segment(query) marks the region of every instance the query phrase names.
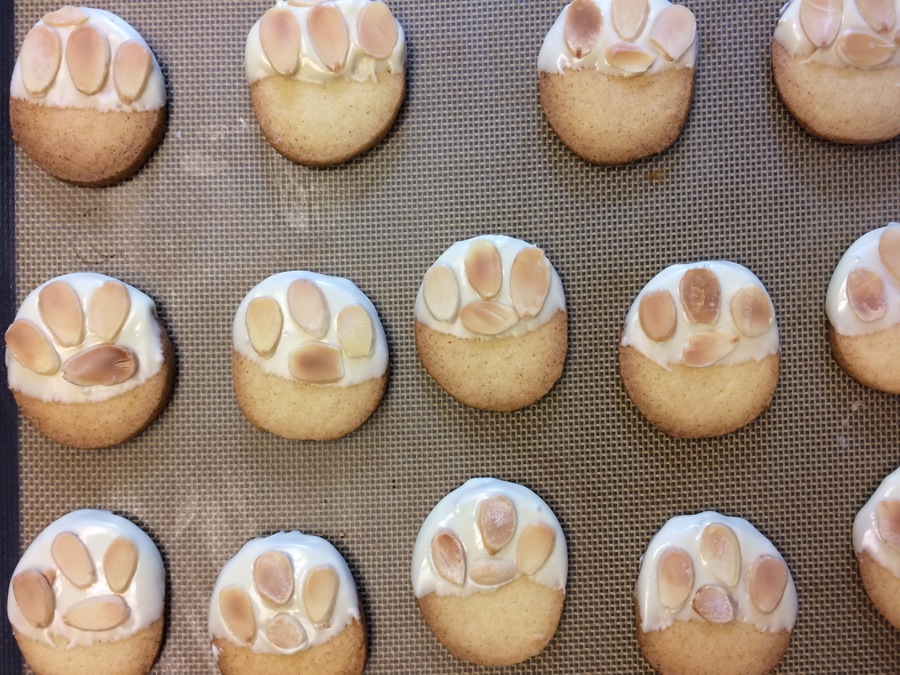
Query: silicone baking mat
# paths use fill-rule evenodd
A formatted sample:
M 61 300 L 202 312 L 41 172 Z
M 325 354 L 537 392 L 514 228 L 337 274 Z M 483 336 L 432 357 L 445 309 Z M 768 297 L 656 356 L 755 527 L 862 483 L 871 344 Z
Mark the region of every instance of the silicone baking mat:
M 311 169 L 293 165 L 267 146 L 250 109 L 243 68 L 245 34 L 269 5 L 261 2 L 108 2 L 102 5 L 134 24 L 155 51 L 168 84 L 169 120 L 163 144 L 134 178 L 118 186 L 92 190 L 63 184 L 38 170 L 11 142 L 3 120 L 3 319 L 39 283 L 61 273 L 91 270 L 116 276 L 153 296 L 177 349 L 179 375 L 174 397 L 160 419 L 136 440 L 109 450 L 79 453 L 44 439 L 16 417 L 8 393 L 3 394 L 3 596 L 20 550 L 50 521 L 77 507 L 102 507 L 126 515 L 151 533 L 168 568 L 168 630 L 155 673 L 215 672 L 206 632 L 206 604 L 220 566 L 249 538 L 289 528 L 320 535 L 337 545 L 356 577 L 370 628 L 368 673 L 481 672 L 449 656 L 431 635 L 417 612 L 409 581 L 410 555 L 419 525 L 437 500 L 470 477 L 488 475 L 525 484 L 551 504 L 567 535 L 570 559 L 566 604 L 558 634 L 543 654 L 508 672 L 537 673 L 648 672 L 636 644 L 631 597 L 641 554 L 651 536 L 672 515 L 713 509 L 750 520 L 782 550 L 796 581 L 801 609 L 781 672 L 900 672 L 900 640 L 867 601 L 858 579 L 850 538 L 853 516 L 885 476 L 900 465 L 898 398 L 861 387 L 841 371 L 829 353 L 823 307 L 826 284 L 842 252 L 858 235 L 900 218 L 900 142 L 853 148 L 808 137 L 784 110 L 772 85 L 768 53 L 781 0 L 690 0 L 701 38 L 695 95 L 687 126 L 674 147 L 656 157 L 612 169 L 588 165 L 566 150 L 548 127 L 538 104 L 536 59 L 543 37 L 565 3 L 509 0 L 389 0 L 408 37 L 408 95 L 394 128 L 378 147 L 339 168 Z M 754 270 L 771 292 L 781 330 L 782 374 L 770 409 L 742 431 L 709 440 L 672 440 L 651 427 L 631 405 L 618 378 L 615 348 L 625 313 L 644 283 L 669 263 L 729 259 Z M 289 442 L 253 429 L 238 411 L 230 384 L 231 321 L 239 301 L 260 279 L 293 268 L 349 277 L 374 301 L 388 335 L 392 370 L 386 397 L 369 422 L 349 437 L 330 443 Z M 416 290 L 429 264 L 454 241 L 485 233 L 511 234 L 543 248 L 563 279 L 569 308 L 570 348 L 564 374 L 549 396 L 522 411 L 501 415 L 469 409 L 453 401 L 423 371 L 414 352 L 412 309 Z M 27 1 L 3 5 L 3 76 L 8 78 L 16 49 L 35 20 L 56 6 Z M 4 620 L 0 671 L 19 671 L 18 653 Z

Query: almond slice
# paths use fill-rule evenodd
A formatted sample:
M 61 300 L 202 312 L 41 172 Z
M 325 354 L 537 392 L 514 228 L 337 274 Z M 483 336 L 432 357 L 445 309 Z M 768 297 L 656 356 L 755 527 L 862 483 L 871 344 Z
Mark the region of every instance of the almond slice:
M 51 545 L 51 555 L 59 570 L 71 584 L 80 589 L 87 588 L 97 581 L 96 571 L 88 549 L 82 541 L 74 532 L 63 532 L 56 536 Z
M 301 7 L 312 7 L 318 4 L 322 4 L 326 2 L 330 2 L 333 0 L 288 0 L 288 5 L 292 6 Z
M 119 46 L 113 60 L 113 82 L 120 100 L 127 105 L 141 98 L 152 69 L 152 59 L 149 50 L 142 44 L 134 40 L 128 40 Z
M 111 630 L 123 624 L 131 614 L 131 610 L 124 598 L 119 595 L 101 595 L 87 598 L 71 605 L 61 617 L 63 622 L 69 626 L 82 630 L 95 632 Z
M 702 332 L 691 336 L 682 351 L 682 364 L 688 367 L 699 368 L 713 365 L 736 349 L 739 339 L 737 335 L 725 330 L 712 330 Z
M 677 312 L 674 299 L 669 291 L 664 289 L 649 292 L 641 296 L 638 308 L 638 316 L 641 327 L 647 337 L 655 342 L 660 343 L 667 341 L 674 335 L 677 327 Z
M 290 558 L 284 553 L 280 551 L 267 551 L 255 559 L 252 572 L 255 585 L 261 597 L 270 604 L 277 607 L 284 605 L 292 598 L 294 591 L 294 579 L 293 568 Z
M 61 281 L 54 281 L 44 286 L 39 292 L 37 304 L 40 316 L 57 343 L 63 347 L 74 347 L 80 345 L 84 339 L 84 315 L 80 298 L 68 283 Z
M 434 264 L 426 273 L 422 285 L 423 298 L 429 311 L 436 320 L 441 321 L 453 322 L 456 318 L 459 310 L 460 300 L 460 290 L 458 281 L 455 273 L 449 266 L 442 264 Z
M 594 0 L 574 0 L 567 9 L 564 25 L 564 38 L 569 49 L 576 58 L 580 58 L 591 52 L 598 41 L 602 28 L 603 18 L 599 7 Z
M 686 602 L 692 589 L 694 576 L 692 562 L 689 554 L 684 550 L 674 547 L 668 547 L 660 554 L 657 570 L 657 589 L 661 604 L 668 609 L 677 610 Z
M 499 252 L 494 244 L 490 240 L 480 239 L 475 241 L 469 246 L 464 259 L 464 267 L 467 280 L 482 300 L 489 300 L 497 295 L 501 287 L 503 271 Z
M 252 347 L 259 355 L 265 358 L 271 357 L 276 350 L 281 338 L 283 327 L 283 317 L 281 309 L 277 301 L 270 297 L 257 297 L 249 302 L 245 317 L 245 323 L 249 339 Z
M 610 9 L 611 21 L 617 33 L 626 41 L 632 41 L 640 35 L 646 23 L 650 9 L 648 0 L 611 0 Z
M 900 282 L 900 226 L 896 225 L 887 226 L 879 239 L 878 249 L 880 258 L 882 262 L 894 280 Z
M 350 45 L 349 32 L 344 16 L 336 6 L 329 4 L 317 4 L 309 13 L 307 20 L 307 28 L 312 47 L 319 56 L 325 66 L 334 73 L 339 73 L 345 65 Z
M 307 633 L 301 624 L 293 617 L 289 614 L 285 613 L 278 613 L 268 624 L 265 631 L 266 637 L 270 643 L 279 648 L 285 650 L 294 650 L 303 647 L 307 641 Z
M 704 268 L 693 268 L 686 271 L 679 284 L 679 293 L 682 306 L 687 317 L 691 322 L 713 324 L 718 320 L 720 307 L 721 289 L 717 276 L 711 270 Z
M 556 534 L 554 529 L 545 523 L 539 522 L 530 524 L 523 529 L 517 545 L 516 566 L 524 574 L 531 575 L 540 570 L 548 559 L 554 548 Z
M 88 20 L 89 16 L 84 11 L 77 7 L 71 6 L 65 6 L 44 16 L 42 20 L 45 24 L 56 27 L 62 27 L 80 24 Z
M 879 275 L 867 269 L 858 269 L 851 272 L 848 276 L 846 284 L 846 290 L 849 303 L 860 320 L 864 322 L 871 322 L 883 317 L 886 311 L 887 298 L 884 283 Z
M 477 525 L 484 545 L 489 554 L 493 555 L 500 551 L 513 537 L 516 527 L 516 511 L 511 501 L 505 495 L 494 495 L 481 502 L 477 515 Z
M 751 603 L 762 613 L 769 614 L 777 608 L 781 601 L 786 587 L 788 575 L 787 567 L 783 561 L 778 558 L 762 555 L 749 568 L 747 574 L 748 591 Z
M 438 532 L 434 537 L 431 544 L 431 557 L 433 566 L 440 577 L 453 584 L 460 587 L 464 586 L 466 571 L 466 558 L 464 549 L 460 540 L 452 531 L 445 529 Z
M 300 26 L 291 11 L 282 7 L 273 7 L 266 11 L 260 20 L 259 34 L 261 45 L 266 56 L 277 73 L 286 76 L 291 76 L 297 71 L 299 64 L 299 56 L 301 45 L 301 31 Z
M 460 313 L 460 319 L 464 327 L 470 331 L 481 335 L 492 336 L 502 333 L 518 323 L 519 317 L 515 310 L 495 302 L 483 301 L 473 301 L 464 306 Z
M 875 520 L 875 528 L 880 538 L 892 549 L 900 553 L 900 501 L 894 500 L 883 500 L 876 505 Z
M 840 34 L 835 45 L 837 53 L 847 64 L 860 69 L 873 69 L 888 63 L 893 57 L 897 49 L 895 43 L 880 36 L 876 36 L 862 31 L 847 30 Z
M 110 589 L 115 593 L 124 594 L 130 585 L 136 570 L 138 562 L 138 552 L 134 543 L 126 537 L 119 536 L 112 542 L 103 557 L 103 572 Z
M 257 631 L 255 614 L 251 600 L 247 592 L 241 587 L 236 585 L 227 587 L 221 590 L 219 596 L 219 609 L 223 622 L 237 640 L 244 643 L 250 643 L 254 640 Z
M 609 45 L 606 50 L 605 59 L 609 65 L 630 74 L 639 74 L 647 71 L 657 58 L 655 53 L 638 45 L 625 42 L 617 42 Z
M 27 91 L 32 95 L 38 97 L 44 96 L 54 82 L 60 67 L 62 58 L 62 45 L 59 35 L 51 29 L 40 25 L 33 28 L 27 35 L 21 47 L 19 58 L 22 80 Z
M 549 261 L 541 249 L 533 247 L 521 250 L 516 256 L 511 267 L 509 284 L 511 297 L 514 308 L 519 317 L 526 319 L 538 315 L 542 309 L 548 295 L 551 281 L 551 267 Z
M 63 377 L 70 383 L 80 386 L 112 386 L 126 381 L 135 375 L 138 369 L 137 356 L 130 350 L 122 346 L 110 344 L 98 344 L 70 358 L 62 364 Z
M 692 602 L 692 607 L 696 613 L 709 622 L 719 624 L 729 623 L 735 619 L 735 606 L 732 598 L 726 589 L 715 585 L 707 585 L 700 588 L 694 595 Z
M 49 567 L 41 571 L 42 576 L 46 579 L 47 583 L 52 587 L 55 582 L 57 575 L 56 569 Z
M 473 561 L 469 568 L 469 577 L 473 583 L 482 586 L 498 586 L 506 583 L 510 581 L 516 576 L 517 570 L 516 566 L 512 561 L 500 558 L 480 558 Z
M 380 0 L 376 0 L 373 2 L 367 3 L 360 12 L 357 21 L 357 29 L 358 41 L 360 48 L 374 58 L 386 58 L 390 56 L 396 46 L 399 34 L 395 20 L 388 6 Z
M 323 625 L 329 621 L 333 613 L 338 591 L 339 582 L 337 574 L 329 564 L 312 569 L 308 574 L 304 583 L 303 592 L 304 605 L 309 618 L 315 625 Z
M 344 376 L 344 371 L 340 348 L 324 343 L 306 343 L 289 354 L 288 359 L 289 371 L 294 378 L 305 382 L 321 384 L 337 382 Z
M 90 296 L 87 308 L 87 326 L 90 331 L 105 341 L 112 342 L 118 336 L 128 317 L 131 309 L 131 297 L 126 286 L 122 283 L 117 281 L 107 281 Z
M 843 0 L 800 0 L 799 19 L 801 27 L 810 42 L 817 48 L 823 48 L 829 46 L 837 37 L 843 19 Z
M 856 0 L 856 5 L 862 16 L 871 28 L 877 32 L 882 33 L 887 33 L 891 31 L 896 23 L 896 12 L 894 0 Z
M 315 282 L 304 279 L 297 279 L 288 288 L 287 298 L 289 313 L 296 323 L 306 332 L 314 338 L 321 338 L 327 333 L 331 319 L 329 308 L 324 294 Z
M 59 355 L 48 339 L 39 328 L 29 321 L 22 319 L 18 319 L 12 323 L 5 333 L 5 338 L 7 346 L 15 358 L 25 367 L 41 375 L 51 375 L 58 371 L 60 363 Z
M 649 32 L 649 39 L 659 50 L 667 60 L 674 61 L 681 57 L 690 47 L 694 43 L 696 36 L 696 20 L 691 11 L 682 5 L 672 5 L 662 10 L 657 16 Z
M 741 567 L 741 554 L 740 545 L 736 535 L 732 529 L 726 525 L 719 523 L 713 523 L 704 528 L 701 536 L 700 547 L 701 560 L 719 579 L 729 586 L 734 587 L 738 583 Z
M 374 324 L 370 315 L 361 305 L 355 303 L 346 306 L 338 313 L 336 324 L 338 338 L 343 349 L 351 358 L 361 358 L 371 356 L 375 342 Z
M 110 57 L 110 48 L 107 36 L 90 25 L 76 27 L 69 36 L 66 48 L 66 61 L 70 75 L 75 86 L 79 91 L 87 95 L 92 95 L 100 91 L 107 79 Z
M 743 287 L 731 300 L 731 311 L 732 317 L 739 331 L 747 337 L 757 337 L 767 332 L 771 327 L 774 317 L 772 306 L 767 293 L 761 287 L 754 285 Z
M 50 625 L 53 619 L 55 610 L 55 598 L 51 587 L 44 575 L 36 570 L 28 569 L 14 576 L 12 580 L 12 592 L 16 602 L 23 616 L 29 623 L 37 628 L 44 628 Z

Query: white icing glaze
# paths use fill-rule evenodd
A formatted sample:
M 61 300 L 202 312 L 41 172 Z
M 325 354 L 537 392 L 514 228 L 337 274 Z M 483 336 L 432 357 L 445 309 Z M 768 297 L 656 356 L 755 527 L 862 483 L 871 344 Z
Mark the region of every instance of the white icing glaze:
M 491 478 L 473 478 L 447 495 L 434 507 L 421 526 L 414 548 L 412 562 L 412 585 L 416 597 L 420 598 L 432 593 L 465 597 L 487 589 L 474 583 L 467 577 L 462 587 L 450 583 L 436 572 L 431 560 L 431 543 L 436 533 L 443 529 L 452 530 L 462 542 L 468 566 L 473 560 L 490 556 L 481 539 L 477 523 L 477 514 L 481 502 L 494 495 L 506 495 L 515 506 L 517 525 L 514 536 L 494 557 L 515 562 L 517 545 L 521 534 L 527 525 L 540 522 L 549 525 L 556 534 L 554 548 L 544 565 L 530 578 L 535 582 L 548 587 L 565 591 L 568 562 L 565 536 L 556 517 L 546 503 L 532 491 L 520 485 Z
M 137 355 L 138 369 L 134 376 L 122 383 L 110 386 L 79 386 L 64 380 L 61 370 L 49 376 L 37 374 L 24 366 L 6 348 L 6 361 L 9 387 L 34 398 L 65 403 L 104 401 L 136 388 L 158 373 L 163 363 L 160 329 L 156 316 L 156 306 L 151 298 L 125 283 L 131 299 L 131 310 L 124 325 L 114 343 L 132 350 Z M 119 281 L 110 277 L 95 273 L 73 273 L 49 280 L 30 293 L 19 308 L 16 319 L 25 319 L 38 326 L 55 347 L 61 363 L 70 357 L 104 341 L 87 330 L 83 344 L 76 347 L 63 347 L 54 343 L 53 338 L 40 316 L 37 301 L 41 288 L 54 281 L 64 281 L 74 289 L 80 299 L 85 313 L 92 293 L 108 281 Z
M 460 290 L 460 307 L 479 299 L 478 295 L 466 278 L 465 269 L 465 255 L 471 243 L 477 240 L 487 240 L 492 242 L 499 252 L 503 271 L 502 283 L 499 293 L 491 300 L 509 307 L 513 307 L 510 289 L 511 268 L 517 254 L 525 248 L 535 248 L 529 243 L 503 235 L 486 235 L 455 243 L 436 260 L 434 265 L 443 264 L 449 266 L 454 272 L 458 281 Z M 560 311 L 565 311 L 566 305 L 562 284 L 556 271 L 551 264 L 551 275 L 549 292 L 540 312 L 533 317 L 519 320 L 513 327 L 495 337 L 501 338 L 522 335 L 538 328 L 552 319 Z M 415 303 L 414 316 L 417 321 L 436 331 L 453 335 L 460 338 L 479 339 L 490 339 L 472 332 L 465 327 L 458 317 L 452 323 L 438 320 L 431 314 L 424 300 L 423 289 L 420 284 Z
M 249 292 L 238 307 L 233 324 L 233 343 L 236 351 L 257 364 L 263 371 L 293 381 L 288 364 L 288 355 L 306 342 L 324 342 L 340 348 L 336 325 L 337 315 L 342 308 L 353 303 L 361 305 L 372 319 L 375 339 L 372 353 L 369 357 L 353 358 L 342 352 L 344 371 L 344 377 L 334 384 L 338 386 L 349 386 L 379 377 L 386 372 L 388 364 L 388 350 L 385 335 L 375 307 L 364 293 L 354 284 L 345 278 L 329 276 L 305 271 L 290 271 L 276 274 L 262 281 Z M 303 331 L 291 317 L 287 301 L 287 291 L 292 282 L 299 279 L 314 281 L 325 296 L 331 315 L 327 333 L 319 341 Z M 283 327 L 277 350 L 270 358 L 262 358 L 254 349 L 249 339 L 246 324 L 246 311 L 251 301 L 258 297 L 270 297 L 276 300 L 281 309 L 283 317 Z
M 30 94 L 25 87 L 22 77 L 20 63 L 16 62 L 11 80 L 10 97 L 24 100 L 30 103 L 54 107 L 86 108 L 102 111 L 132 112 L 158 110 L 166 105 L 165 83 L 158 62 L 146 42 L 136 30 L 121 18 L 105 10 L 81 7 L 82 11 L 88 14 L 89 19 L 78 26 L 49 26 L 41 20 L 35 25 L 49 28 L 58 34 L 62 43 L 63 58 L 55 81 L 45 96 L 37 97 Z M 101 90 L 94 95 L 86 95 L 75 87 L 69 72 L 65 56 L 65 49 L 69 37 L 75 28 L 89 25 L 108 36 L 110 49 L 110 72 Z M 141 96 L 130 104 L 123 103 L 116 92 L 112 74 L 112 66 L 118 46 L 129 40 L 133 40 L 146 47 L 151 57 L 152 68 L 147 82 Z
M 257 623 L 257 633 L 251 647 L 254 652 L 274 654 L 289 654 L 322 644 L 337 636 L 350 622 L 361 618 L 355 582 L 345 560 L 332 544 L 319 537 L 292 531 L 250 540 L 222 567 L 213 590 L 208 613 L 209 639 L 222 638 L 243 646 L 242 642 L 234 637 L 222 618 L 219 606 L 219 595 L 222 589 L 236 585 L 243 587 L 251 598 Z M 291 558 L 294 576 L 294 595 L 283 607 L 270 608 L 259 594 L 252 576 L 253 566 L 257 558 L 267 551 L 279 551 Z M 302 596 L 303 584 L 309 571 L 322 565 L 329 565 L 336 571 L 339 582 L 333 616 L 325 625 L 319 626 L 312 623 L 306 614 Z M 289 613 L 302 625 L 308 637 L 306 644 L 298 649 L 287 650 L 274 646 L 265 636 L 265 625 L 279 613 Z
M 67 514 L 51 524 L 36 537 L 27 549 L 15 569 L 14 575 L 29 569 L 40 571 L 57 568 L 51 555 L 51 545 L 57 535 L 64 532 L 74 532 L 87 548 L 94 563 L 97 575 L 97 582 L 85 589 L 79 589 L 70 583 L 63 574 L 57 573 L 52 588 L 57 602 L 52 624 L 44 628 L 35 628 L 25 619 L 15 601 L 11 582 L 8 595 L 7 612 L 11 623 L 19 633 L 33 640 L 52 645 L 54 637 L 64 639 L 68 646 L 89 646 L 95 643 L 119 640 L 130 637 L 162 617 L 165 597 L 165 571 L 159 551 L 149 536 L 130 521 L 106 511 L 96 510 L 79 510 Z M 130 616 L 123 624 L 112 630 L 92 632 L 73 628 L 65 624 L 61 618 L 70 606 L 83 599 L 112 593 L 106 581 L 103 565 L 103 557 L 112 541 L 119 537 L 126 537 L 134 543 L 138 552 L 137 568 L 130 585 L 122 595 L 131 610 Z
M 739 336 L 738 346 L 734 351 L 716 363 L 716 365 L 731 365 L 752 360 L 758 361 L 779 351 L 777 322 L 773 319 L 770 330 L 757 337 L 748 337 L 741 334 L 731 314 L 731 300 L 739 290 L 753 284 L 766 291 L 761 282 L 752 272 L 740 265 L 726 260 L 673 265 L 660 272 L 641 290 L 627 314 L 621 344 L 632 347 L 648 358 L 664 368 L 681 363 L 682 351 L 691 335 L 714 329 L 725 329 Z M 719 319 L 715 325 L 693 323 L 686 318 L 679 297 L 679 285 L 682 277 L 687 270 L 700 267 L 708 269 L 717 275 L 721 289 Z M 678 321 L 675 333 L 670 339 L 662 343 L 653 342 L 644 332 L 641 326 L 638 312 L 641 299 L 644 295 L 657 290 L 666 290 L 671 293 L 678 309 Z
M 900 469 L 897 469 L 885 478 L 871 497 L 859 511 L 854 521 L 852 532 L 854 551 L 858 553 L 866 552 L 880 565 L 888 570 L 896 576 L 900 578 L 900 554 L 888 546 L 881 538 L 876 529 L 876 507 L 883 500 L 900 500 Z
M 864 234 L 849 247 L 840 260 L 833 274 L 827 290 L 826 299 L 826 312 L 828 320 L 837 332 L 842 335 L 852 336 L 869 334 L 889 329 L 900 322 L 900 288 L 882 262 L 877 249 L 881 235 L 889 226 L 900 227 L 900 223 L 891 223 L 886 227 L 880 228 Z M 875 321 L 865 322 L 860 319 L 850 304 L 847 295 L 847 279 L 850 273 L 858 269 L 867 269 L 879 275 L 884 283 L 887 301 L 885 314 Z
M 666 628 L 676 620 L 703 620 L 692 608 L 690 598 L 696 590 L 707 584 L 725 585 L 700 559 L 700 542 L 703 529 L 711 523 L 722 523 L 731 528 L 737 537 L 741 552 L 741 569 L 737 586 L 728 589 L 737 605 L 735 616 L 737 620 L 753 625 L 761 630 L 774 632 L 792 629 L 796 619 L 798 604 L 795 586 L 789 569 L 787 583 L 781 602 L 771 614 L 760 613 L 750 602 L 747 587 L 747 570 L 762 555 L 784 560 L 771 542 L 746 520 L 707 511 L 696 515 L 672 517 L 651 540 L 642 558 L 635 593 L 642 619 L 641 630 L 647 632 Z M 659 558 L 666 548 L 675 546 L 689 553 L 693 563 L 694 581 L 691 595 L 680 609 L 673 611 L 666 608 L 660 603 L 657 590 Z
M 603 19 L 600 36 L 595 47 L 581 58 L 576 58 L 568 48 L 565 40 L 564 31 L 565 18 L 569 5 L 565 7 L 546 35 L 538 57 L 538 70 L 542 72 L 562 73 L 567 69 L 578 69 L 591 68 L 606 74 L 630 77 L 634 75 L 608 64 L 605 56 L 607 47 L 612 44 L 625 41 L 616 31 L 611 20 L 610 5 L 612 0 L 595 0 L 602 14 Z M 649 0 L 650 10 L 643 31 L 630 43 L 656 53 L 657 57 L 645 74 L 651 74 L 673 69 L 694 67 L 697 54 L 697 40 L 677 59 L 671 62 L 656 50 L 648 37 L 654 21 L 661 11 L 673 4 L 665 0 Z
M 277 0 L 275 6 L 289 10 L 297 19 L 301 32 L 300 66 L 292 78 L 297 80 L 314 83 L 323 83 L 338 79 L 351 79 L 355 81 L 374 80 L 379 72 L 401 73 L 405 70 L 406 46 L 404 32 L 399 23 L 395 21 L 398 31 L 397 43 L 390 57 L 377 59 L 365 53 L 358 44 L 357 19 L 362 8 L 371 0 L 336 0 L 331 3 L 343 13 L 349 32 L 350 46 L 345 67 L 337 74 L 326 67 L 312 46 L 307 29 L 307 16 L 313 8 L 288 5 L 286 0 Z M 261 21 L 257 21 L 251 29 L 247 41 L 245 53 L 245 71 L 249 83 L 277 74 L 263 50 L 259 34 Z

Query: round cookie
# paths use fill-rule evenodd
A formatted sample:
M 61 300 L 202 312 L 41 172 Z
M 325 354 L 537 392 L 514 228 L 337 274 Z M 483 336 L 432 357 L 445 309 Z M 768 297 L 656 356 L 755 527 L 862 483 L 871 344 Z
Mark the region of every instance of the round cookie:
M 787 650 L 798 607 L 796 591 L 790 572 L 778 550 L 747 521 L 710 512 L 671 518 L 651 540 L 643 556 L 635 589 L 635 608 L 638 642 L 645 657 L 662 675 L 752 675 L 770 672 Z
M 136 30 L 119 17 L 104 10 L 82 7 L 66 6 L 44 16 L 26 36 L 13 71 L 10 90 L 10 121 L 14 140 L 39 167 L 59 179 L 85 186 L 102 186 L 121 181 L 139 169 L 162 138 L 165 126 L 166 91 L 160 67 L 145 41 Z
M 423 522 L 414 547 L 412 563 L 412 584 L 419 608 L 429 627 L 446 649 L 457 658 L 487 666 L 504 666 L 522 662 L 540 653 L 552 639 L 558 627 L 564 601 L 567 572 L 567 554 L 565 537 L 556 517 L 544 501 L 524 486 L 489 478 L 476 478 L 469 481 L 443 498 Z
M 426 273 L 415 302 L 415 336 L 418 355 L 429 375 L 454 398 L 469 406 L 494 411 L 512 411 L 529 405 L 547 394 L 562 374 L 567 351 L 567 317 L 564 292 L 558 275 L 541 250 L 523 241 L 504 236 L 482 236 L 455 243 L 441 255 Z
M 251 29 L 246 46 L 245 67 L 254 113 L 269 144 L 285 157 L 300 164 L 316 166 L 337 164 L 348 160 L 376 145 L 392 127 L 405 95 L 406 44 L 403 30 L 385 3 L 378 0 L 337 0 L 325 4 L 311 0 L 277 0 L 275 7 L 268 10 Z
M 209 635 L 219 670 L 225 675 L 301 674 L 305 673 L 350 675 L 363 672 L 367 654 L 365 621 L 351 572 L 341 554 L 324 539 L 291 531 L 251 540 L 222 568 L 212 593 L 208 617 Z
M 290 271 L 271 276 L 252 289 L 240 304 L 233 325 L 233 383 L 238 404 L 247 419 L 257 428 L 285 438 L 299 440 L 330 440 L 349 434 L 363 424 L 379 405 L 386 387 L 388 375 L 388 350 L 385 335 L 375 307 L 356 285 L 346 279 L 302 271 Z
M 633 403 L 650 422 L 671 436 L 691 438 L 707 437 L 729 433 L 749 423 L 768 406 L 777 384 L 780 364 L 778 331 L 770 298 L 759 279 L 749 270 L 733 262 L 714 261 L 670 266 L 654 277 L 640 292 L 627 314 L 619 348 L 619 368 L 624 386 Z
M 829 336 L 833 354 L 843 369 L 855 379 L 868 387 L 895 394 L 900 392 L 900 223 L 890 223 L 885 227 L 871 231 L 863 235 L 850 246 L 837 265 L 828 287 L 826 299 L 826 312 L 829 324 Z
M 5 335 L 8 382 L 21 412 L 46 436 L 66 445 L 82 448 L 104 448 L 122 443 L 138 435 L 161 413 L 172 393 L 175 373 L 175 357 L 168 335 L 157 319 L 155 303 L 142 292 L 118 280 L 97 273 L 75 273 L 54 278 L 41 285 L 26 297 Z
M 888 140 L 900 134 L 900 50 L 897 18 L 900 11 L 900 0 L 792 0 L 784 6 L 772 40 L 772 66 L 775 83 L 786 108 L 809 134 L 839 143 L 866 144 Z
M 17 642 L 29 666 L 39 675 L 66 673 L 90 673 L 94 675 L 142 675 L 150 671 L 161 646 L 164 625 L 165 571 L 160 554 L 150 537 L 128 520 L 106 511 L 78 510 L 63 516 L 40 533 L 29 546 L 16 567 L 9 587 L 7 613 Z
M 627 163 L 662 152 L 676 141 L 687 119 L 693 93 L 696 53 L 696 21 L 689 9 L 663 0 L 576 0 L 565 7 L 545 38 L 538 57 L 539 87 L 542 108 L 551 127 L 570 150 L 589 162 L 606 165 Z

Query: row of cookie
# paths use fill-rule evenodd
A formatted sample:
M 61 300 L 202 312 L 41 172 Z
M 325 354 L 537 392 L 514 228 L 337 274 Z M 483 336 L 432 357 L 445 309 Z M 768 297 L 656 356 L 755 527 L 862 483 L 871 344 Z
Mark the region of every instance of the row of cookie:
M 392 127 L 405 95 L 406 37 L 387 5 L 379 0 L 279 0 L 250 29 L 245 52 L 245 67 L 253 109 L 269 144 L 287 158 L 306 165 L 327 165 L 345 161 L 374 146 Z M 164 135 L 166 88 L 159 65 L 143 38 L 128 23 L 104 10 L 67 6 L 44 15 L 24 39 L 12 78 L 10 108 L 14 140 L 39 166 L 60 179 L 96 187 L 116 182 L 137 171 Z M 573 152 L 593 163 L 620 164 L 658 153 L 673 144 L 686 121 L 693 93 L 698 28 L 692 11 L 664 0 L 576 0 L 565 7 L 544 40 L 538 59 L 540 98 L 550 126 Z M 775 82 L 790 112 L 813 134 L 843 143 L 874 143 L 900 135 L 900 28 L 897 21 L 900 0 L 792 0 L 783 9 L 771 44 Z

